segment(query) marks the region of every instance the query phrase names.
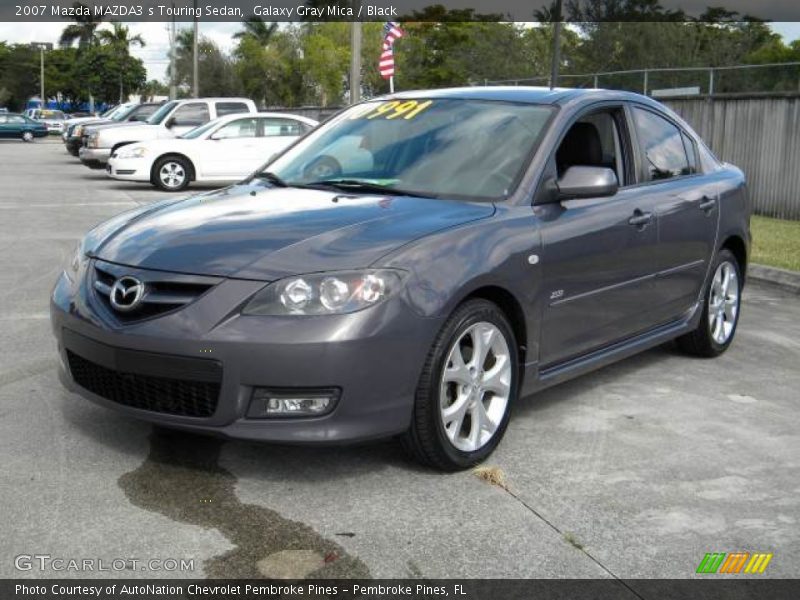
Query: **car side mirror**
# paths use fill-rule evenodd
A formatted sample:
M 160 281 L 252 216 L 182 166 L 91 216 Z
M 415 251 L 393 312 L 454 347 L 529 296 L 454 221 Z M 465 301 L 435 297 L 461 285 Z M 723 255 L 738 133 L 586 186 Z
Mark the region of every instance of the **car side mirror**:
M 165 123 L 165 127 L 169 129 L 170 128 L 174 127 L 176 124 L 176 119 L 173 117 L 169 117 Z
M 615 172 L 609 168 L 593 166 L 572 166 L 567 169 L 557 183 L 559 199 L 570 199 L 593 198 L 612 196 L 618 191 L 619 185 Z

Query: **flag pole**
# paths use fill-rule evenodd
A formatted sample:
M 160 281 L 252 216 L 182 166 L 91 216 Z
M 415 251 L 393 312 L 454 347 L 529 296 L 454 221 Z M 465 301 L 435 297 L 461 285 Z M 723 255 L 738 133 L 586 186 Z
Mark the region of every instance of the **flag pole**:
M 390 90 L 390 94 L 393 94 L 394 92 L 394 76 L 392 76 L 389 78 Z

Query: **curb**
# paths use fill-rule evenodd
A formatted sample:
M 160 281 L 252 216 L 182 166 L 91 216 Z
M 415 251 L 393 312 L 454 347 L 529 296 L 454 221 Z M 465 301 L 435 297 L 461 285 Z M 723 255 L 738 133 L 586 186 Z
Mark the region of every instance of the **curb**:
M 750 264 L 747 270 L 747 279 L 779 287 L 785 290 L 796 294 L 800 294 L 800 272 L 757 264 Z

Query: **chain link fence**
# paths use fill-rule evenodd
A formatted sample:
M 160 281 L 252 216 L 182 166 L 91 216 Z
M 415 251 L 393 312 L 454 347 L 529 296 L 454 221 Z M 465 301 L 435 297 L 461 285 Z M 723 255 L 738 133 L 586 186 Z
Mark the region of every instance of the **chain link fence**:
M 800 62 L 786 62 L 752 65 L 741 65 L 721 67 L 690 67 L 641 69 L 580 74 L 560 74 L 557 83 L 562 87 L 589 88 L 601 88 L 636 92 L 657 97 L 667 97 L 701 95 L 791 92 L 800 93 Z M 511 85 L 550 86 L 549 75 L 524 79 L 484 81 L 482 85 Z

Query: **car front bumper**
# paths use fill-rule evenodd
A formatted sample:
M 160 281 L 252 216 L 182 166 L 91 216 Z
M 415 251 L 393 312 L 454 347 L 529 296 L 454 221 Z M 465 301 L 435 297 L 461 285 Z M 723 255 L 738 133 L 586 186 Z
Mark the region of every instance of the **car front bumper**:
M 84 146 L 82 146 L 79 151 L 79 158 L 83 164 L 91 168 L 100 169 L 104 168 L 111 154 L 111 149 L 107 148 L 91 148 Z
M 270 317 L 244 316 L 231 309 L 242 304 L 265 283 L 227 279 L 193 302 L 174 313 L 125 325 L 116 324 L 86 283 L 74 284 L 62 273 L 51 297 L 51 321 L 61 359 L 60 377 L 66 388 L 106 407 L 165 426 L 234 438 L 295 443 L 335 443 L 387 437 L 403 432 L 409 427 L 419 375 L 440 323 L 417 315 L 399 295 L 375 307 L 347 315 L 304 317 Z M 150 375 L 173 380 L 169 385 L 192 385 L 196 378 L 207 379 L 216 369 L 219 375 L 219 390 L 213 414 L 202 417 L 177 415 L 155 410 L 143 410 L 111 398 L 117 393 L 109 387 L 110 378 L 145 394 Z M 330 414 L 311 417 L 248 418 L 247 413 L 255 388 L 286 391 L 299 395 L 309 390 L 338 389 L 339 400 Z M 103 384 L 92 391 L 78 384 L 73 369 L 84 368 L 85 362 L 75 363 L 76 354 L 80 360 L 99 364 Z
M 106 171 L 108 175 L 114 179 L 132 181 L 150 181 L 150 169 L 149 162 L 144 158 L 131 158 L 121 159 L 117 157 L 110 157 L 106 165 Z

